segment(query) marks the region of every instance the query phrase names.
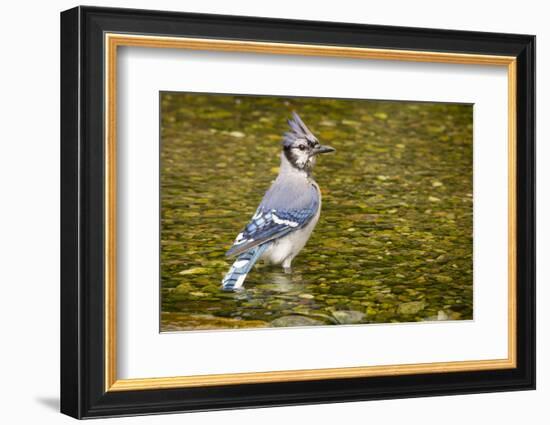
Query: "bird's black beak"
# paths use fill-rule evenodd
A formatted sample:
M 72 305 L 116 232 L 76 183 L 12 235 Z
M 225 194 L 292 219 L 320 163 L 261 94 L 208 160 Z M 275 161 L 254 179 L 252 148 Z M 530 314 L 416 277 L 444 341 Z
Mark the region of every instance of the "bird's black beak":
M 335 149 L 329 146 L 325 145 L 318 145 L 313 149 L 313 153 L 314 155 L 333 152 L 335 151 Z

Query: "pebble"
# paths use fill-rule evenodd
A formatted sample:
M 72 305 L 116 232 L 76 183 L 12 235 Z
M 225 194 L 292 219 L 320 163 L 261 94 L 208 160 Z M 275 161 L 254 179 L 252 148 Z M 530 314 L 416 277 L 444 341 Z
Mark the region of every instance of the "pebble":
M 454 280 L 450 277 L 445 275 L 436 275 L 435 278 L 439 283 L 450 283 Z
M 280 317 L 270 322 L 271 326 L 278 327 L 308 326 L 315 326 L 322 325 L 326 324 L 322 321 L 304 316 L 300 315 L 292 315 Z
M 424 301 L 413 301 L 411 302 L 403 303 L 399 305 L 397 309 L 397 313 L 403 315 L 411 315 L 416 314 L 425 308 L 426 304 Z
M 202 274 L 206 274 L 210 272 L 210 270 L 206 268 L 200 267 L 197 267 L 193 268 L 185 270 L 179 272 L 180 275 L 187 275 Z
M 332 314 L 340 324 L 355 324 L 361 322 L 365 316 L 365 314 L 361 312 L 352 310 L 346 311 L 338 310 L 340 311 L 334 311 Z

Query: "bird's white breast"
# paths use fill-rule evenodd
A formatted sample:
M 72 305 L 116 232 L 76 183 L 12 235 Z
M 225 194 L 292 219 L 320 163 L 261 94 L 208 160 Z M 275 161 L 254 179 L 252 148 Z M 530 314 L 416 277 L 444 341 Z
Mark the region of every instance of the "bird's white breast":
M 274 264 L 282 264 L 285 260 L 290 261 L 301 251 L 306 244 L 319 219 L 321 208 L 321 198 L 319 189 L 316 183 L 312 182 L 319 193 L 319 203 L 317 211 L 313 218 L 309 221 L 307 225 L 300 229 L 298 229 L 281 238 L 274 241 L 264 253 L 261 258 L 267 262 Z

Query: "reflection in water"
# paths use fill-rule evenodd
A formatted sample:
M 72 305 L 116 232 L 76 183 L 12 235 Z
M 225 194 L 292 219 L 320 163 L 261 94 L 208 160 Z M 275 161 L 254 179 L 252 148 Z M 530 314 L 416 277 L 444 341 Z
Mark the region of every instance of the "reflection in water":
M 162 94 L 161 202 L 161 225 L 162 331 L 174 330 L 396 322 L 411 321 L 472 319 L 472 107 L 468 105 L 316 99 L 295 99 L 173 94 Z M 292 274 L 284 274 L 280 268 L 258 264 L 248 276 L 244 291 L 237 293 L 220 292 L 219 284 L 230 263 L 224 254 L 243 225 L 252 215 L 263 194 L 277 173 L 281 135 L 292 110 L 298 111 L 321 141 L 337 148 L 337 153 L 318 162 L 314 175 L 322 188 L 323 202 L 321 218 L 306 247 L 294 261 Z
M 287 292 L 296 291 L 300 285 L 302 281 L 302 277 L 300 273 L 296 273 L 292 274 L 281 272 L 273 272 L 266 274 L 266 281 L 272 282 L 271 287 L 273 291 L 278 292 Z

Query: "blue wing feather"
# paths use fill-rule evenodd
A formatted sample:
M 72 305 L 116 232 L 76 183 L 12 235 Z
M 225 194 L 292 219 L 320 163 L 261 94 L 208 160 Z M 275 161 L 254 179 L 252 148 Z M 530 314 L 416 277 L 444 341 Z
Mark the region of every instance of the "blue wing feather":
M 315 198 L 308 207 L 296 209 L 266 209 L 260 206 L 249 223 L 245 227 L 243 231 L 239 234 L 233 245 L 226 254 L 228 256 L 237 255 L 263 243 L 284 236 L 289 233 L 305 226 L 315 215 L 319 206 L 318 200 Z

